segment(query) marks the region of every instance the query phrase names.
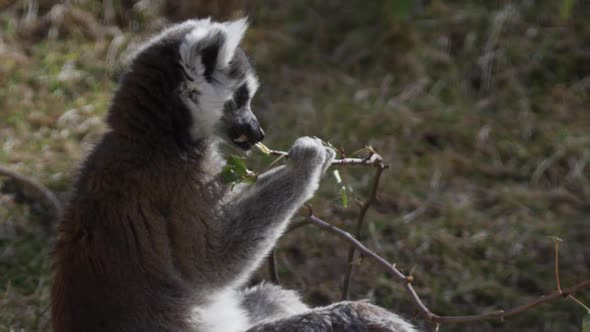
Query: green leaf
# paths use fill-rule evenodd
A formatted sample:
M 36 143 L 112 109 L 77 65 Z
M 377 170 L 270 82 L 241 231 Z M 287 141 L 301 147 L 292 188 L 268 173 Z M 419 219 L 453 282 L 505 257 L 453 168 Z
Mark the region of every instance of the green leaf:
M 348 198 L 347 191 L 345 186 L 342 186 L 340 191 L 341 193 L 341 202 L 343 207 L 346 208 L 347 208 L 348 204 Z
M 227 184 L 229 184 L 238 181 L 239 178 L 231 168 L 226 165 L 223 169 L 221 173 L 221 177 L 223 182 Z
M 590 312 L 588 312 L 582 319 L 582 332 L 590 332 Z
M 221 175 L 222 181 L 227 184 L 235 185 L 242 182 L 251 183 L 255 183 L 257 178 L 256 174 L 248 170 L 245 160 L 245 158 L 235 155 L 231 155 L 228 159 L 226 164 L 222 170 Z
M 347 209 L 348 203 L 348 195 L 346 186 L 344 185 L 341 177 L 338 170 L 334 170 L 333 173 L 336 183 L 336 184 L 340 186 L 340 201 L 343 207 Z
M 247 168 L 245 160 L 245 158 L 239 156 L 233 155 L 231 155 L 228 159 L 228 160 L 227 164 L 230 165 L 239 172 L 244 174 L 247 173 Z

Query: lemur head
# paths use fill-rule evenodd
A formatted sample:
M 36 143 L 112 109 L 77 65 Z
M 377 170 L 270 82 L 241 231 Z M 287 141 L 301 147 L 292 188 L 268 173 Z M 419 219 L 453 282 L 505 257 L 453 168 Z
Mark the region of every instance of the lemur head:
M 186 34 L 180 46 L 181 65 L 186 79 L 181 86 L 181 94 L 195 120 L 194 136 L 196 136 L 214 129 L 223 140 L 231 142 L 246 150 L 264 138 L 264 133 L 250 107 L 251 100 L 258 87 L 258 82 L 252 67 L 243 51 L 238 46 L 247 27 L 247 23 L 245 19 L 225 23 L 212 23 L 208 20 L 196 21 L 193 29 Z
M 247 57 L 238 46 L 247 28 L 247 19 L 221 23 L 213 22 L 209 19 L 191 20 L 164 30 L 141 47 L 131 61 L 128 72 L 123 76 L 120 90 L 137 91 L 145 101 L 137 102 L 142 113 L 141 118 L 147 117 L 151 127 L 166 128 L 165 133 L 182 137 L 182 141 L 196 142 L 211 138 L 235 145 L 246 150 L 264 138 L 264 133 L 250 107 L 251 100 L 258 87 L 257 77 Z M 120 91 L 118 95 L 127 95 Z M 111 125 L 117 121 L 110 121 Z

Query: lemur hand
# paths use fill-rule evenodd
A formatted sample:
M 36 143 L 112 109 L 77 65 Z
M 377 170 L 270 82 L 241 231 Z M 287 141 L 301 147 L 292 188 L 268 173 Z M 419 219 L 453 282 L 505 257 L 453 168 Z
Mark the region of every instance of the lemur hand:
M 311 173 L 315 170 L 319 170 L 322 174 L 329 168 L 337 153 L 331 148 L 324 145 L 320 139 L 308 137 L 302 137 L 297 139 L 288 154 L 290 164 L 298 170 Z

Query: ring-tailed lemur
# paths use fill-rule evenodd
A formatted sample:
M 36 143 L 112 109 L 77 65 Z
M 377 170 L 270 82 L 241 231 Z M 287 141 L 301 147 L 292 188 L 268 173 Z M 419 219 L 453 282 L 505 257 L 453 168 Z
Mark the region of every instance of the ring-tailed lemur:
M 317 139 L 306 137 L 298 139 L 290 150 L 287 164 L 273 169 L 260 176 L 255 184 L 239 186 L 232 190 L 219 179 L 224 160 L 217 151 L 218 143 L 224 141 L 246 150 L 264 138 L 264 134 L 250 108 L 250 102 L 258 85 L 253 69 L 238 45 L 247 27 L 246 20 L 218 23 L 205 19 L 188 21 L 165 30 L 142 46 L 131 61 L 112 103 L 108 117 L 109 129 L 84 162 L 62 222 L 55 252 L 55 269 L 52 293 L 52 319 L 55 332 L 82 331 L 415 331 L 412 326 L 397 316 L 366 302 L 342 302 L 321 308 L 310 309 L 291 291 L 269 284 L 243 289 L 245 283 L 274 245 L 293 215 L 314 193 L 324 172 L 336 154 Z

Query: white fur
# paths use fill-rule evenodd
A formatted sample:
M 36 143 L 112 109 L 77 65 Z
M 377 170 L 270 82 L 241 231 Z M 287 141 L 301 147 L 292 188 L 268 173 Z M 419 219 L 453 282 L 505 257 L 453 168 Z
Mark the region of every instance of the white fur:
M 184 89 L 187 93 L 181 97 L 189 108 L 194 119 L 194 126 L 191 130 L 192 137 L 197 138 L 211 135 L 222 115 L 223 104 L 231 97 L 230 83 L 221 72 L 230 62 L 247 28 L 247 19 L 243 18 L 235 21 L 222 23 L 212 22 L 208 19 L 189 21 L 193 29 L 185 37 L 179 48 L 181 63 L 190 80 L 184 81 Z M 207 46 L 208 41 L 217 33 L 223 34 L 224 38 L 218 54 L 216 69 L 213 73 L 213 83 L 207 82 L 203 75 L 205 70 L 198 52 Z M 257 88 L 258 83 L 252 73 L 249 77 L 249 86 Z M 199 91 L 198 100 L 190 99 L 190 91 Z
M 199 332 L 236 332 L 245 331 L 251 325 L 246 313 L 241 306 L 238 295 L 233 289 L 227 288 L 216 293 L 210 297 L 207 305 L 194 309 L 194 318 L 195 322 L 199 328 Z
M 253 96 L 257 90 L 259 86 L 259 82 L 257 77 L 252 73 L 249 73 L 246 77 L 246 81 L 248 88 L 249 92 L 250 90 L 250 95 Z
M 183 100 L 189 109 L 194 120 L 193 128 L 191 128 L 191 135 L 195 138 L 211 136 L 215 129 L 218 122 L 222 116 L 223 105 L 231 96 L 232 91 L 223 86 L 213 85 L 209 84 L 203 79 L 196 79 L 192 82 L 189 81 L 185 82 L 186 89 L 199 91 L 198 102 L 194 101 L 186 95 L 182 96 Z
M 235 51 L 243 37 L 248 26 L 246 17 L 235 21 L 222 23 L 212 22 L 208 19 L 198 20 L 188 22 L 193 22 L 193 30 L 187 34 L 180 47 L 180 52 L 182 64 L 186 68 L 194 69 L 189 74 L 195 73 L 197 75 L 201 75 L 203 71 L 200 58 L 197 54 L 207 44 L 202 44 L 217 33 L 221 33 L 224 37 L 223 43 L 218 53 L 216 66 L 220 69 L 226 68 L 233 57 Z
M 130 61 L 137 55 L 168 36 L 175 31 L 179 31 L 192 28 L 192 31 L 186 36 L 184 41 L 180 48 L 181 52 L 181 57 L 184 64 L 191 64 L 195 59 L 190 57 L 196 55 L 191 53 L 190 46 L 195 46 L 198 42 L 211 33 L 220 32 L 224 34 L 225 38 L 225 42 L 218 55 L 218 65 L 222 68 L 228 65 L 248 26 L 247 17 L 235 21 L 219 23 L 213 22 L 209 18 L 194 20 L 188 20 L 180 24 L 174 25 L 162 31 L 149 39 L 127 57 L 126 62 Z
M 218 55 L 218 60 L 222 67 L 227 66 L 231 60 L 234 54 L 236 49 L 243 37 L 248 25 L 246 17 L 238 20 L 230 22 L 221 23 L 221 24 L 226 35 L 226 40 Z
M 180 53 L 182 64 L 188 71 L 186 72 L 194 78 L 197 75 L 203 75 L 204 69 L 200 61 L 200 57 L 196 53 L 200 50 L 196 48 L 196 45 L 204 39 L 210 37 L 212 31 L 200 26 L 195 28 L 191 32 L 186 35 L 184 40 L 180 47 Z

